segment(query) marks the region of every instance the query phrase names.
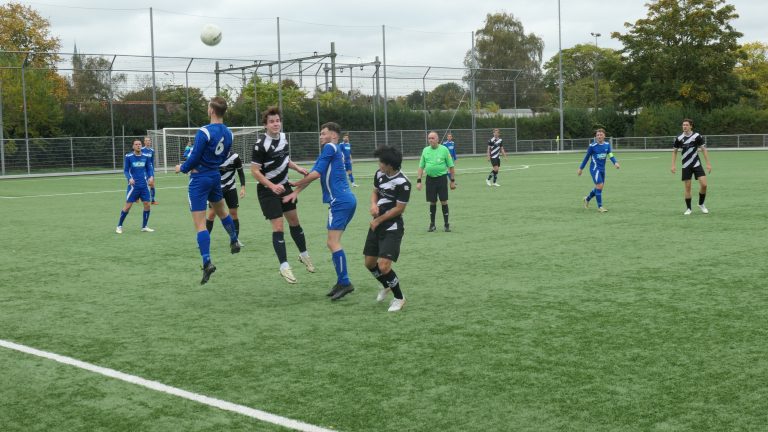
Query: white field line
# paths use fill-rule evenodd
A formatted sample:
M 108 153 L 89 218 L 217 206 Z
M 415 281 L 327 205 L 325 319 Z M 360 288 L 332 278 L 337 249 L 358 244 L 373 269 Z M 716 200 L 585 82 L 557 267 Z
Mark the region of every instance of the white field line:
M 53 361 L 85 370 L 157 391 L 186 399 L 223 410 L 236 413 L 262 421 L 299 431 L 314 432 L 338 432 L 280 416 L 263 411 L 221 400 L 166 385 L 159 382 L 146 379 L 107 368 L 101 367 L 72 358 L 18 344 L 0 339 L 0 346 L 12 350 L 48 359 Z
M 55 194 L 30 195 L 22 196 L 0 196 L 0 199 L 13 199 L 30 198 L 53 197 L 110 193 L 126 192 L 122 190 L 97 191 L 87 192 L 79 192 Z M 561 165 L 574 165 L 573 161 L 567 162 L 546 163 L 538 164 L 522 164 L 509 167 L 499 168 L 502 172 L 528 169 L 534 167 Z M 456 172 L 468 174 L 484 172 L 489 172 L 489 168 L 455 168 Z M 624 158 L 619 162 L 629 161 L 659 159 L 658 155 L 653 157 L 629 158 Z M 156 189 L 162 190 L 169 189 L 183 189 L 189 187 L 185 184 L 184 186 L 164 187 Z M 372 175 L 355 175 L 359 178 L 372 178 Z M 417 172 L 402 171 L 407 175 L 415 175 Z

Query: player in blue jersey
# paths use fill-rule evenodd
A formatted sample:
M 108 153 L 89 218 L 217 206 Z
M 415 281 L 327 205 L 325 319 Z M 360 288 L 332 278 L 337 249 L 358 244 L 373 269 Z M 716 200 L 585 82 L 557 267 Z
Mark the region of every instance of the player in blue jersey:
M 149 136 L 145 136 L 143 142 L 144 145 L 141 150 L 143 155 L 144 154 L 151 158 L 151 161 L 154 168 L 155 162 L 155 150 L 154 150 L 151 138 Z M 151 205 L 157 205 L 158 203 L 155 198 L 155 183 L 153 178 L 149 184 L 150 189 L 151 193 Z
M 339 147 L 341 148 L 344 159 L 344 166 L 349 179 L 350 185 L 353 187 L 359 187 L 355 182 L 354 177 L 352 169 L 351 146 L 349 142 L 349 135 L 345 133 L 342 139 L 342 143 L 339 143 Z
M 283 198 L 283 202 L 295 201 L 299 193 L 314 180 L 321 178 L 323 202 L 329 204 L 327 245 L 332 253 L 332 258 L 337 276 L 337 282 L 327 295 L 333 300 L 338 300 L 355 290 L 348 276 L 346 255 L 341 244 L 341 237 L 346 227 L 353 217 L 356 209 L 356 197 L 351 191 L 345 174 L 344 159 L 338 142 L 340 134 L 340 126 L 332 122 L 322 124 L 320 136 L 321 153 L 307 176 L 291 185 L 296 188 L 293 192 Z
M 596 132 L 594 141 L 589 145 L 586 154 L 578 170 L 578 174 L 580 177 L 588 160 L 590 161 L 590 175 L 596 187 L 583 199 L 585 209 L 588 208 L 590 200 L 594 197 L 597 202 L 599 212 L 603 213 L 608 211 L 602 206 L 602 195 L 605 179 L 605 163 L 608 158 L 618 170 L 621 167 L 612 153 L 610 143 L 605 141 L 605 129 L 599 128 Z
M 455 147 L 455 143 L 453 140 L 453 135 L 449 132 L 446 137 L 446 140 L 441 144 L 444 146 L 448 149 L 452 159 L 453 159 L 454 163 L 457 159 L 457 157 Z
M 124 161 L 124 174 L 128 183 L 125 205 L 121 211 L 119 222 L 116 228 L 116 233 L 121 234 L 123 233 L 122 225 L 134 202 L 141 198 L 144 207 L 142 228 L 141 232 L 151 232 L 155 231 L 147 226 L 150 213 L 150 193 L 148 184 L 152 183 L 154 176 L 154 169 L 150 157 L 142 153 L 142 142 L 138 139 L 133 140 L 133 152 L 126 154 Z
M 227 109 L 226 101 L 219 96 L 212 98 L 208 106 L 208 113 L 211 123 L 200 128 L 196 134 L 194 144 L 188 159 L 183 164 L 175 166 L 175 172 L 190 173 L 188 196 L 192 217 L 197 233 L 197 241 L 203 263 L 203 273 L 201 284 L 205 284 L 216 269 L 211 260 L 210 251 L 210 234 L 206 227 L 206 210 L 208 201 L 220 219 L 230 238 L 230 247 L 231 253 L 238 253 L 240 249 L 235 226 L 232 218 L 229 214 L 223 198 L 219 168 L 228 156 L 233 140 L 233 134 L 223 123 L 223 117 Z

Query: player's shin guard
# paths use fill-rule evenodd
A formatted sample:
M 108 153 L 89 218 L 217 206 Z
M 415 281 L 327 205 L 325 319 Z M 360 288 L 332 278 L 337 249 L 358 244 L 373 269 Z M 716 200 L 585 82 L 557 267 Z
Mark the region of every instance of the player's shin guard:
M 492 171 L 491 171 L 487 178 L 487 180 L 491 180 L 494 176 L 494 172 Z
M 706 197 L 706 194 L 703 194 L 699 193 L 699 205 L 703 205 Z
M 234 222 L 231 215 L 227 215 L 227 217 L 221 220 L 222 224 L 230 237 L 230 241 L 233 242 L 237 241 L 237 234 Z
M 272 237 L 273 247 L 279 262 L 282 264 L 287 262 L 287 256 L 286 247 L 284 239 L 284 232 L 273 232 Z
M 240 229 L 240 224 L 239 219 L 233 219 L 235 230 L 236 235 L 239 237 Z
M 203 265 L 211 261 L 210 254 L 210 235 L 207 230 L 197 232 L 197 240 L 201 256 L 203 261 Z
M 303 230 L 300 225 L 295 226 L 290 226 L 290 234 L 294 242 L 301 253 L 307 252 L 306 241 L 305 236 Z
M 351 283 L 348 275 L 346 255 L 343 249 L 340 249 L 332 254 L 333 261 L 335 270 L 337 275 L 337 283 L 345 286 Z
M 444 224 L 447 226 L 449 222 L 449 211 L 448 204 L 444 204 L 443 206 L 442 204 L 442 211 L 444 220 Z
M 151 200 L 152 202 L 156 201 L 155 196 L 155 187 L 151 187 L 150 189 L 151 193 Z
M 433 226 L 435 225 L 436 205 L 437 204 L 430 204 L 430 225 Z
M 206 228 L 209 233 L 213 231 L 212 230 L 214 226 L 214 220 L 210 220 L 206 219 Z
M 590 192 L 586 198 L 588 202 L 589 201 L 596 196 L 596 193 L 597 189 L 595 188 L 593 188 Z
M 602 190 L 598 189 L 595 189 L 595 196 L 597 203 L 598 207 L 602 207 Z
M 691 203 L 692 199 L 690 198 L 685 198 L 686 208 L 690 210 L 691 208 Z
M 497 181 L 498 173 L 494 171 L 493 174 L 493 183 L 497 183 Z
M 150 214 L 150 211 L 148 210 L 144 210 L 143 213 L 143 223 L 142 228 L 147 227 L 148 222 Z
M 349 178 L 350 183 L 355 183 L 354 176 L 351 172 L 348 176 Z
M 119 221 L 118 226 L 122 226 L 126 217 L 128 216 L 129 211 L 122 211 L 121 209 L 120 217 Z
M 399 280 L 396 274 L 392 269 L 390 272 L 382 276 L 386 282 L 386 286 L 392 290 L 393 294 L 396 299 L 403 299 L 403 295 L 400 288 Z

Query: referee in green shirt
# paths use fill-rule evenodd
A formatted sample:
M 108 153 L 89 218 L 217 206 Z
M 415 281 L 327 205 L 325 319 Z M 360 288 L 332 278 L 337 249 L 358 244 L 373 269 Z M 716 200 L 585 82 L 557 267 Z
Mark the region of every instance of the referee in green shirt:
M 417 189 L 421 191 L 422 185 L 422 178 L 425 172 L 427 176 L 426 185 L 426 198 L 430 205 L 430 223 L 428 231 L 432 232 L 436 230 L 435 224 L 436 202 L 439 197 L 441 203 L 444 221 L 444 228 L 446 232 L 450 232 L 448 202 L 448 180 L 450 180 L 450 189 L 456 189 L 455 178 L 454 163 L 449 151 L 445 146 L 440 145 L 438 134 L 432 130 L 428 135 L 429 146 L 425 147 L 421 156 L 417 177 Z

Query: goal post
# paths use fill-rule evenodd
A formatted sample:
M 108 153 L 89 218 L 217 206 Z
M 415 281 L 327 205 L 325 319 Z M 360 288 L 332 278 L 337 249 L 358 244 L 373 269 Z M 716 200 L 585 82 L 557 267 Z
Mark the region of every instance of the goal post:
M 189 144 L 193 144 L 196 133 L 201 128 L 164 128 L 161 130 L 149 130 L 148 134 L 155 145 L 155 165 L 156 170 L 162 169 L 164 173 L 183 161 L 183 155 L 185 147 Z M 257 142 L 259 133 L 265 128 L 259 126 L 257 127 L 229 127 L 233 134 L 233 142 L 231 151 L 239 154 L 243 160 L 248 160 L 251 151 Z

